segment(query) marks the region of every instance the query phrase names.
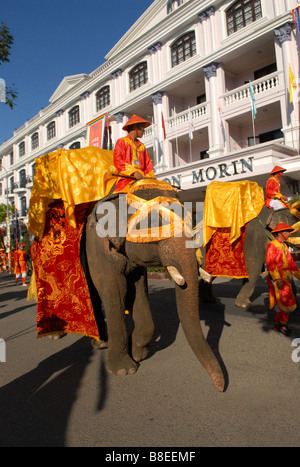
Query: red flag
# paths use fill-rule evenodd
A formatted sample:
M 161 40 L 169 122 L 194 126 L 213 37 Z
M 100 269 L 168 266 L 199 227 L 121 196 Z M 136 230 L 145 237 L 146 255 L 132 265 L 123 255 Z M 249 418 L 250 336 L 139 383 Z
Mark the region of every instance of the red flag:
M 166 134 L 165 125 L 164 121 L 163 112 L 161 112 L 162 121 L 162 125 L 163 131 L 164 139 L 166 139 Z

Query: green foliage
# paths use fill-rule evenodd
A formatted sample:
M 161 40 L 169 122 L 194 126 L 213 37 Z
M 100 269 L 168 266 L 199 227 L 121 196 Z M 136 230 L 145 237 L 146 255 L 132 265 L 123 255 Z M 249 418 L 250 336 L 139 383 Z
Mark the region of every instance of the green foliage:
M 7 214 L 7 205 L 3 203 L 0 203 L 0 222 L 4 222 L 6 220 Z M 9 205 L 9 215 L 10 217 L 14 217 L 15 213 L 15 206 L 13 205 Z
M 296 203 L 294 202 L 300 201 L 300 196 L 298 195 L 293 195 L 290 201 L 288 202 L 291 204 Z
M 10 62 L 11 47 L 14 41 L 14 37 L 12 36 L 8 27 L 5 23 L 1 23 L 0 26 L 0 65 L 5 62 Z M 6 86 L 5 91 L 6 93 L 5 98 L 5 102 L 12 110 L 15 104 L 15 100 L 17 97 L 17 92 L 15 88 Z

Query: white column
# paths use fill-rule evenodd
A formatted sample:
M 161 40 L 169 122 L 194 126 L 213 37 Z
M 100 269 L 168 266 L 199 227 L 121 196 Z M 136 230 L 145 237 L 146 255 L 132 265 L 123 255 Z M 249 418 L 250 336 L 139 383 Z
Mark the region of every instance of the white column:
M 90 94 L 88 90 L 81 95 L 81 99 L 82 101 L 80 107 L 80 122 L 83 123 L 88 123 L 89 119 L 89 110 L 88 106 L 89 104 L 89 100 Z
M 299 103 L 297 97 L 297 91 L 294 92 L 293 101 L 290 103 L 289 83 L 290 79 L 289 74 L 289 66 L 290 66 L 297 84 L 298 78 L 298 58 L 297 45 L 292 37 L 293 23 L 287 23 L 275 29 L 274 32 L 277 43 L 281 48 L 283 73 L 284 75 L 285 99 L 281 101 L 282 124 L 283 126 L 282 130 L 285 136 L 285 144 L 286 144 L 295 148 L 299 148 L 299 140 L 298 136 L 299 126 Z
M 113 97 L 114 95 L 114 100 L 113 105 L 116 106 L 122 102 L 122 96 L 124 95 L 125 91 L 123 88 L 122 76 L 123 72 L 122 69 L 117 69 L 116 71 L 111 74 L 113 81 L 112 88 L 113 86 L 112 93 Z
M 209 133 L 210 145 L 209 152 L 210 156 L 218 156 L 224 152 L 224 145 L 222 139 L 220 122 L 218 106 L 218 100 L 221 93 L 222 95 L 222 90 L 220 82 L 218 75 L 218 71 L 219 63 L 213 62 L 203 68 L 206 79 L 205 83 L 207 100 L 210 104 L 210 111 L 211 121 L 209 127 Z M 221 68 L 219 74 L 221 77 Z
M 114 149 L 116 142 L 120 137 L 124 137 L 125 135 L 124 131 L 122 129 L 125 123 L 124 118 L 124 112 L 120 112 L 115 114 L 114 115 L 114 121 L 111 126 L 112 133 L 111 138 L 112 136 L 112 143 Z

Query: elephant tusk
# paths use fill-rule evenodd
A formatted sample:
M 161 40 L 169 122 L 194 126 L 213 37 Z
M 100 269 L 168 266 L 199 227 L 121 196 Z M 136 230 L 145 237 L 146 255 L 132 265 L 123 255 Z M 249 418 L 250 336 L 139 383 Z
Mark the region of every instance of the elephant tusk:
M 205 282 L 210 283 L 212 280 L 212 276 L 202 268 L 200 266 L 199 269 L 200 278 L 204 280 Z
M 185 284 L 185 280 L 184 278 L 175 267 L 171 266 L 167 266 L 168 273 L 169 273 L 172 279 L 177 285 L 182 286 Z

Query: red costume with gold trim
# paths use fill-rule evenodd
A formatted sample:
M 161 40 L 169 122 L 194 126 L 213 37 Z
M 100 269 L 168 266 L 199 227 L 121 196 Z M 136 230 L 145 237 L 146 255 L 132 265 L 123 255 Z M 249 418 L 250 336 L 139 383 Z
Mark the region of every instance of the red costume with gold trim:
M 125 137 L 118 139 L 114 151 L 114 164 L 119 174 L 129 176 L 133 176 L 136 171 L 147 177 L 155 177 L 152 163 L 145 146 L 138 139 L 138 145 L 136 146 L 129 134 Z M 114 192 L 127 192 L 127 186 L 132 180 L 121 177 L 118 181 Z
M 17 274 L 23 273 L 23 274 L 27 272 L 27 254 L 24 250 L 20 249 L 19 249 L 15 251 L 14 258 L 14 265 L 15 263 L 14 269 L 14 273 Z
M 291 253 L 290 253 L 286 244 L 276 238 L 268 244 L 266 252 L 266 263 L 269 273 L 267 277 L 267 280 L 269 288 L 269 296 L 270 308 L 274 309 L 277 304 L 281 311 L 290 312 L 297 308 L 296 300 L 292 290 L 291 279 L 291 273 L 298 279 L 300 279 L 300 271 L 293 259 Z M 276 282 L 277 279 L 281 279 L 283 283 L 283 289 L 278 289 Z
M 268 208 L 270 208 L 270 201 L 275 198 L 279 200 L 283 203 L 284 207 L 287 207 L 288 205 L 282 198 L 282 196 L 280 182 L 275 176 L 271 176 L 268 180 L 266 186 L 266 198 L 265 203 Z

